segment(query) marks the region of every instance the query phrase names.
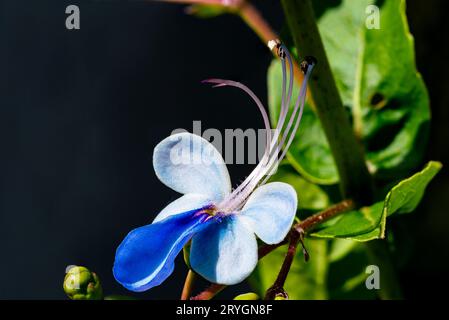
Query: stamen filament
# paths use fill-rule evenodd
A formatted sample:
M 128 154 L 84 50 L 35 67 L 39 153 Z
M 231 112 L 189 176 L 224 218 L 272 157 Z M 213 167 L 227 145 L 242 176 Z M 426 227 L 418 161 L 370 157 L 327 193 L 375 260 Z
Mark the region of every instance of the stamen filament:
M 227 197 L 217 206 L 225 212 L 231 212 L 242 207 L 247 199 L 257 186 L 266 183 L 273 171 L 284 158 L 295 137 L 297 131 L 303 114 L 307 89 L 307 84 L 316 61 L 306 59 L 304 63 L 305 70 L 302 69 L 305 75 L 297 100 L 288 120 L 286 128 L 284 128 L 287 118 L 288 112 L 293 90 L 293 64 L 291 56 L 286 47 L 278 42 L 275 43 L 282 65 L 282 86 L 281 109 L 274 137 L 266 140 L 268 141 L 265 152 L 259 163 L 245 180 Z M 240 88 L 249 94 L 258 105 L 262 114 L 266 113 L 260 100 L 245 86 L 237 82 L 227 80 L 211 79 L 206 82 L 214 83 L 218 86 L 232 85 Z M 289 64 L 289 81 L 288 94 L 286 91 L 287 77 L 285 57 Z M 273 42 L 268 44 L 272 48 Z
M 264 123 L 266 132 L 266 144 L 265 153 L 269 153 L 269 147 L 271 143 L 271 127 L 269 117 L 266 111 L 264 106 L 258 97 L 254 94 L 255 93 L 246 86 L 241 83 L 234 81 L 230 80 L 218 79 L 208 79 L 201 82 L 204 83 L 209 83 L 216 84 L 212 87 L 218 87 L 229 86 L 236 87 L 242 90 L 248 94 L 254 101 L 258 107 L 261 114 L 263 118 Z
M 287 48 L 279 43 L 278 44 L 278 56 L 280 57 L 282 65 L 282 75 L 283 79 L 282 83 L 282 87 L 281 110 L 276 130 L 270 146 L 267 149 L 259 163 L 247 178 L 232 192 L 230 196 L 223 201 L 222 205 L 224 205 L 226 209 L 233 206 L 236 201 L 235 200 L 238 194 L 249 185 L 258 177 L 260 176 L 260 172 L 263 172 L 271 166 L 269 165 L 273 156 L 273 150 L 277 150 L 279 145 L 278 142 L 280 131 L 284 124 L 288 111 L 288 107 L 291 100 L 293 85 L 293 65 L 291 57 Z M 286 55 L 289 63 L 290 78 L 287 98 L 286 95 L 286 88 L 287 76 L 285 60 Z
M 294 139 L 300 123 L 301 121 L 304 109 L 307 90 L 307 83 L 314 66 L 314 64 L 311 64 L 307 71 L 302 85 L 300 91 L 295 108 L 300 104 L 299 114 L 296 120 L 295 125 L 292 131 L 280 157 L 278 159 L 277 164 L 281 163 L 285 156 L 290 146 Z M 273 165 L 265 177 L 261 184 L 264 184 L 270 177 L 273 170 L 277 167 Z

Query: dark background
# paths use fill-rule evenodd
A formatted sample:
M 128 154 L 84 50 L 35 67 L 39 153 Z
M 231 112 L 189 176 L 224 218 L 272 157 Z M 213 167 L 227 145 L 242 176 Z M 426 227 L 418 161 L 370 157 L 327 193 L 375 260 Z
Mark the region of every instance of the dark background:
M 159 182 L 153 172 L 151 158 L 154 146 L 176 128 L 192 129 L 192 120 L 201 120 L 204 128 L 257 128 L 263 126 L 256 108 L 241 92 L 231 89 L 213 90 L 199 83 L 202 79 L 213 77 L 229 78 L 245 83 L 266 101 L 266 70 L 271 59 L 269 52 L 250 29 L 236 16 L 224 16 L 209 20 L 202 20 L 184 14 L 182 5 L 134 1 L 1 1 L 0 6 L 0 276 L 0 298 L 63 299 L 62 282 L 66 265 L 85 265 L 99 274 L 106 293 L 128 293 L 114 281 L 111 270 L 116 247 L 130 229 L 151 222 L 156 213 L 178 195 Z M 416 213 L 403 218 L 413 233 L 410 243 L 413 255 L 400 274 L 407 298 L 431 297 L 448 285 L 449 249 L 449 175 L 446 167 L 430 186 L 425 200 Z M 449 163 L 449 79 L 449 36 L 444 1 L 433 0 L 419 1 L 408 1 L 408 16 L 411 30 L 415 37 L 418 68 L 423 75 L 431 96 L 433 118 L 431 138 L 427 158 Z M 186 271 L 182 263 L 178 263 L 175 274 L 161 286 L 139 296 L 152 299 L 178 298 Z M 282 12 L 276 0 L 255 3 L 273 27 L 279 31 L 283 23 Z M 70 4 L 78 4 L 81 11 L 81 30 L 70 31 L 65 28 L 65 7 Z M 235 184 L 250 169 L 243 165 L 230 167 Z M 232 288 L 225 295 L 232 296 Z

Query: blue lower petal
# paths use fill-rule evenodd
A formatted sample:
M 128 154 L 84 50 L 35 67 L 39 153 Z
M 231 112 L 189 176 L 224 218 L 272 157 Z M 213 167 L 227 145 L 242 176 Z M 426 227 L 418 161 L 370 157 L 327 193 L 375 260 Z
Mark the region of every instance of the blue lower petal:
M 191 238 L 193 234 L 202 230 L 213 221 L 208 214 L 201 212 L 203 209 L 198 209 L 171 216 L 159 222 L 148 225 L 135 229 L 129 233 L 117 249 L 113 270 L 113 273 L 116 280 L 129 290 L 138 292 L 147 290 L 162 283 L 173 271 L 174 267 L 174 260 L 183 247 Z
M 193 236 L 190 257 L 190 262 L 192 269 L 211 282 L 228 285 L 233 285 L 239 283 L 249 276 L 256 266 L 258 259 L 257 242 L 254 233 L 248 229 L 238 215 L 228 215 L 216 220 L 214 224 Z

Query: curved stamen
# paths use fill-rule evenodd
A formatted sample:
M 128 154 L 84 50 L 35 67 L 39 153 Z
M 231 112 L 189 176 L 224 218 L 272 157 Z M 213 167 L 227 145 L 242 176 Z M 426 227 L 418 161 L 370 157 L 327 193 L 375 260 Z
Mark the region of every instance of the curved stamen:
M 263 118 L 264 123 L 266 132 L 266 143 L 265 154 L 269 153 L 270 149 L 271 139 L 271 129 L 269 117 L 266 111 L 264 106 L 258 97 L 254 93 L 254 92 L 247 87 L 241 83 L 234 81 L 230 80 L 218 79 L 207 79 L 202 81 L 202 83 L 209 83 L 216 84 L 212 87 L 220 87 L 229 86 L 236 87 L 243 90 L 245 92 L 252 98 L 257 105 L 261 114 Z
M 244 189 L 258 176 L 260 172 L 267 168 L 270 168 L 270 161 L 273 155 L 273 150 L 278 149 L 279 145 L 278 141 L 280 133 L 284 125 L 292 95 L 293 87 L 293 65 L 291 57 L 287 48 L 279 43 L 277 43 L 277 53 L 281 60 L 282 66 L 282 75 L 283 79 L 282 84 L 281 112 L 280 112 L 278 124 L 268 152 L 266 152 L 256 167 L 246 179 L 232 192 L 230 196 L 225 199 L 221 204 L 225 206 L 225 210 L 228 206 L 232 207 L 235 202 L 234 200 L 240 192 Z M 289 63 L 289 76 L 290 74 L 288 93 L 286 97 L 286 88 L 287 76 L 285 58 L 286 56 Z
M 278 158 L 277 163 L 278 164 L 283 160 L 290 146 L 294 139 L 300 123 L 301 121 L 304 109 L 307 90 L 306 82 L 308 82 L 309 78 L 315 64 L 311 64 L 306 73 L 303 84 L 301 87 L 300 95 L 298 97 L 296 105 L 300 104 L 299 114 L 296 120 L 295 125 L 292 131 L 280 157 Z M 261 184 L 264 184 L 270 177 L 275 167 L 277 166 L 273 165 L 265 177 Z
M 285 146 L 281 156 L 277 160 L 278 153 L 273 151 L 277 151 L 280 149 L 273 150 L 269 157 L 269 163 L 261 169 L 256 168 L 257 173 L 245 186 L 241 192 L 231 201 L 232 205 L 238 205 L 233 208 L 237 209 L 243 205 L 245 200 L 259 184 L 264 184 L 269 179 L 270 175 L 284 157 L 295 136 L 297 130 L 302 117 L 305 101 L 307 85 L 310 75 L 315 64 L 315 61 L 306 61 L 306 75 L 302 84 L 296 103 L 286 130 L 284 131 L 282 139 L 278 146 L 282 147 L 287 137 L 289 138 L 286 146 Z M 296 118 L 295 124 L 292 131 L 289 132 L 295 118 Z M 258 182 L 265 176 L 265 177 L 261 183 Z M 297 118 L 296 115 L 299 108 L 299 113 Z

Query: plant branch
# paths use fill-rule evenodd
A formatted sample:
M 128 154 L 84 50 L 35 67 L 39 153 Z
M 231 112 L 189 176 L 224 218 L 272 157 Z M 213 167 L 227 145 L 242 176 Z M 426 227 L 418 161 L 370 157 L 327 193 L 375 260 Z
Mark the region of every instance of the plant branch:
M 263 17 L 259 10 L 247 0 L 231 0 L 227 1 L 219 0 L 158 0 L 161 1 L 183 4 L 213 6 L 226 8 L 227 12 L 238 15 L 245 23 L 260 39 L 266 46 L 269 40 L 277 39 L 278 35 L 270 25 Z M 301 83 L 304 76 L 295 60 L 293 60 L 294 68 L 294 77 L 297 83 Z M 274 56 L 277 57 L 276 53 L 272 52 Z M 191 10 L 187 10 L 188 14 Z
M 283 8 L 296 47 L 300 56 L 314 56 L 318 62 L 309 83 L 310 90 L 313 98 L 318 116 L 321 122 L 332 152 L 339 174 L 341 191 L 344 199 L 354 199 L 359 206 L 370 204 L 372 199 L 372 184 L 371 177 L 367 168 L 362 148 L 355 136 L 350 125 L 349 118 L 343 106 L 324 48 L 315 19 L 313 9 L 310 0 L 281 0 Z
M 301 229 L 305 232 L 309 232 L 315 228 L 318 225 L 332 218 L 341 213 L 346 212 L 355 208 L 355 203 L 351 200 L 345 200 L 332 206 L 323 211 L 320 212 L 307 218 L 303 221 L 294 226 L 297 230 Z
M 354 202 L 351 200 L 345 200 L 333 206 L 332 206 L 325 210 L 311 216 L 293 226 L 288 236 L 280 243 L 272 245 L 264 245 L 260 247 L 259 246 L 258 255 L 259 260 L 276 249 L 290 242 L 290 245 L 295 245 L 294 251 L 296 251 L 297 244 L 306 233 L 311 231 L 318 225 L 342 213 L 352 210 L 354 207 Z M 205 290 L 190 300 L 208 300 L 212 298 L 226 287 L 225 285 L 213 284 Z M 290 262 L 284 262 L 283 267 L 281 270 L 282 275 L 277 277 L 280 278 L 279 283 L 284 283 L 290 268 L 293 257 L 292 257 Z
M 362 148 L 357 139 L 350 124 L 337 89 L 315 19 L 311 0 L 281 0 L 285 15 L 298 52 L 303 56 L 311 55 L 319 60 L 309 85 L 315 104 L 316 109 L 331 149 L 339 174 L 341 191 L 344 198 L 354 199 L 357 207 L 372 204 L 373 184 L 372 179 L 367 168 Z M 381 241 L 371 241 L 366 244 L 371 257 L 372 263 L 382 267 L 382 277 L 389 280 L 381 288 L 379 296 L 387 299 L 400 297 L 400 288 L 386 243 Z
M 277 297 L 281 297 L 288 300 L 288 295 L 284 288 L 285 283 L 292 264 L 297 250 L 297 246 L 300 240 L 301 236 L 294 228 L 290 235 L 290 240 L 287 253 L 277 277 L 274 283 L 266 292 L 264 300 L 273 300 Z
M 276 33 L 262 16 L 260 12 L 257 9 L 257 8 L 247 1 L 242 1 L 241 4 L 237 10 L 238 14 L 242 19 L 257 35 L 261 39 L 264 44 L 266 44 L 271 40 L 275 39 L 278 37 Z
M 193 286 L 194 280 L 195 282 L 196 275 L 190 268 L 189 271 L 188 271 L 184 285 L 181 296 L 181 300 L 187 300 L 190 298 Z
M 211 284 L 210 286 L 199 294 L 191 298 L 190 300 L 208 300 L 212 299 L 215 295 L 222 291 L 226 286 L 225 285 L 217 284 Z

